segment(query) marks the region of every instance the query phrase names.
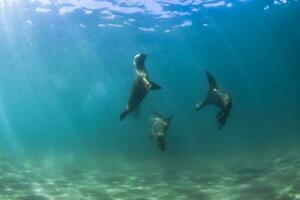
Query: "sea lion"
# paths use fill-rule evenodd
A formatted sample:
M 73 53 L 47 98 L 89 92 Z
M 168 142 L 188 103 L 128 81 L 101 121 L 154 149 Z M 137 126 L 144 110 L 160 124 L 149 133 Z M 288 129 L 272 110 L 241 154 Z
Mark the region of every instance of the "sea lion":
M 135 77 L 128 102 L 127 106 L 124 110 L 120 115 L 120 121 L 121 121 L 131 112 L 138 106 L 145 97 L 149 91 L 150 90 L 156 90 L 161 89 L 161 86 L 149 80 L 149 76 L 146 69 L 145 65 L 145 61 L 147 57 L 147 55 L 142 53 L 140 53 L 135 56 L 133 61 L 135 68 Z
M 150 138 L 155 140 L 156 143 L 160 150 L 163 151 L 165 150 L 165 135 L 168 130 L 171 121 L 173 117 L 171 116 L 167 118 L 163 116 L 157 112 L 153 112 L 152 116 L 150 117 L 151 129 L 151 133 Z
M 207 71 L 206 70 L 206 74 L 209 84 L 209 89 L 207 94 L 205 98 L 202 102 L 196 104 L 195 108 L 196 110 L 197 111 L 210 104 L 214 105 L 220 108 L 221 109 L 217 115 L 216 116 L 219 130 L 223 127 L 227 119 L 230 115 L 230 111 L 232 107 L 232 100 L 231 95 L 223 90 L 219 89 L 217 85 L 214 77 Z

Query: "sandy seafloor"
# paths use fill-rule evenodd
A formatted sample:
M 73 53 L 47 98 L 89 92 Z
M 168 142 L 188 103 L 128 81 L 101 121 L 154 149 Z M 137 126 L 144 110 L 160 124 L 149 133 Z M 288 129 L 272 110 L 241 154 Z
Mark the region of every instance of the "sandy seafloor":
M 16 199 L 21 200 L 45 200 L 57 199 L 61 200 L 82 199 L 115 200 L 195 200 L 290 200 L 300 199 L 300 163 L 299 150 L 294 149 L 275 153 L 255 153 L 251 155 L 243 155 L 239 156 L 233 155 L 223 159 L 182 159 L 137 161 L 133 161 L 118 159 L 108 162 L 98 160 L 94 162 L 87 163 L 75 161 L 70 164 L 53 163 L 50 159 L 39 162 L 28 161 L 16 162 L 2 155 L 0 160 L 0 200 Z

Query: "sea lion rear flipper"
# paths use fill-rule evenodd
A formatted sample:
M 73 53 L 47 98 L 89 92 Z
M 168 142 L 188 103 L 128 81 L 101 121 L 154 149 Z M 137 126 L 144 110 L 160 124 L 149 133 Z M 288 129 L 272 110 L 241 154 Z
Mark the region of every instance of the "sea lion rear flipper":
M 214 76 L 207 71 L 206 72 L 205 70 L 206 74 L 209 84 L 210 91 L 211 90 L 219 88 L 218 87 L 215 80 Z
M 120 115 L 120 121 L 122 121 L 129 113 L 130 112 L 129 109 L 125 109 Z
M 227 120 L 227 119 L 229 115 L 229 113 L 223 110 L 222 110 L 217 114 L 216 119 L 217 117 L 218 128 L 221 129 L 224 125 Z
M 162 87 L 155 83 L 151 81 L 150 82 L 151 86 L 150 87 L 151 90 L 155 90 L 162 89 Z
M 157 144 L 161 151 L 164 151 L 165 149 L 165 142 L 164 137 L 160 136 L 161 137 L 157 137 Z

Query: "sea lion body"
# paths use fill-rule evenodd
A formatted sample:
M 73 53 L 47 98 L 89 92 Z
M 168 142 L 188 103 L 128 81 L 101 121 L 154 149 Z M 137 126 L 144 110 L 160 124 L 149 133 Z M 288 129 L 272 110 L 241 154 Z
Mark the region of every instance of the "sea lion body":
M 149 90 L 154 90 L 161 89 L 161 87 L 157 84 L 149 80 L 149 76 L 145 66 L 145 61 L 147 57 L 147 55 L 142 53 L 135 55 L 133 62 L 135 66 L 135 76 L 131 90 L 127 106 L 124 110 L 120 115 L 120 121 L 121 121 L 131 112 L 135 110 L 137 106 L 141 103 L 146 96 L 148 94 Z

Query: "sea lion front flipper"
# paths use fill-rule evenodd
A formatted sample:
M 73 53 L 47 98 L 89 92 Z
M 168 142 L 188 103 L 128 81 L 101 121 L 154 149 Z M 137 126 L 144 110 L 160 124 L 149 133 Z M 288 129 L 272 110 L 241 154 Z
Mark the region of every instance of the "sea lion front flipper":
M 208 104 L 207 100 L 203 100 L 205 101 L 200 102 L 195 105 L 195 110 L 198 111 L 207 105 L 208 105 Z
M 167 118 L 167 122 L 169 125 L 172 120 L 173 118 L 172 114 L 171 116 Z
M 169 131 L 168 130 L 170 126 L 170 124 L 173 118 L 173 116 L 169 116 L 171 117 L 166 118 L 166 124 L 165 131 Z
M 162 87 L 155 83 L 151 81 L 150 82 L 150 88 L 151 90 L 155 90 L 162 89 Z
M 209 84 L 209 86 L 210 90 L 217 89 L 218 89 L 217 83 L 216 82 L 214 76 L 207 71 L 206 72 L 205 70 L 206 74 Z

